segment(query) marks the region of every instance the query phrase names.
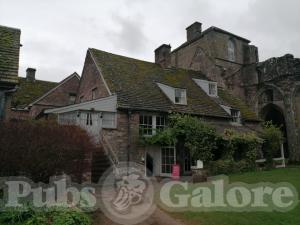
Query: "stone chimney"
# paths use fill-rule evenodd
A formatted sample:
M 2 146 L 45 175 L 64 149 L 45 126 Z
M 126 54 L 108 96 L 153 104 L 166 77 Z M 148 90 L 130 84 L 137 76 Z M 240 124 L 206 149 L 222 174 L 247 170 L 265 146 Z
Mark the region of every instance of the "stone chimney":
M 171 65 L 171 46 L 166 44 L 163 44 L 155 50 L 155 62 L 156 64 L 160 64 L 162 68 L 169 68 Z
M 202 23 L 198 22 L 196 22 L 194 23 L 188 27 L 186 28 L 187 34 L 187 40 L 188 42 L 197 38 L 201 36 L 202 30 Z
M 26 80 L 29 81 L 34 82 L 35 81 L 35 77 L 36 69 L 32 68 L 27 68 L 26 73 Z

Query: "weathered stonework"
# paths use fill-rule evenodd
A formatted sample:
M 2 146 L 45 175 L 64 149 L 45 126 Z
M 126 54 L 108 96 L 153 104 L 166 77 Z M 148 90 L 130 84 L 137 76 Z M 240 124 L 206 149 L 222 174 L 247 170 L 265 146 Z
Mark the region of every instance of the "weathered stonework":
M 285 129 L 288 147 L 288 151 L 287 153 L 292 161 L 300 161 L 300 139 L 299 132 L 300 126 L 299 122 L 300 108 L 300 59 L 296 59 L 292 55 L 288 54 L 278 58 L 272 58 L 261 63 L 257 64 L 257 72 L 255 73 L 249 74 L 249 77 L 253 76 L 257 81 L 257 82 L 245 87 L 248 99 L 251 99 L 250 104 L 256 112 L 260 115 L 262 119 L 273 119 L 267 114 L 277 110 L 280 116 L 280 113 L 284 119 L 283 124 Z M 275 118 L 272 120 L 276 123 L 279 118 Z
M 300 161 L 300 75 L 300 59 L 295 59 L 292 55 L 288 54 L 282 57 L 269 59 L 264 62 L 259 63 L 257 47 L 250 45 L 250 41 L 236 35 L 215 27 L 212 27 L 202 32 L 200 23 L 195 23 L 197 26 L 191 25 L 188 29 L 187 36 L 192 38 L 187 38 L 187 41 L 179 47 L 171 52 L 171 66 L 198 71 L 202 71 L 210 79 L 218 82 L 218 86 L 228 89 L 234 94 L 245 100 L 252 109 L 264 120 L 271 120 L 279 125 L 283 124 L 283 130 L 286 134 L 287 143 L 285 147 L 287 156 L 293 161 Z M 230 41 L 234 47 L 234 56 L 230 58 Z M 195 35 L 190 33 L 195 31 Z

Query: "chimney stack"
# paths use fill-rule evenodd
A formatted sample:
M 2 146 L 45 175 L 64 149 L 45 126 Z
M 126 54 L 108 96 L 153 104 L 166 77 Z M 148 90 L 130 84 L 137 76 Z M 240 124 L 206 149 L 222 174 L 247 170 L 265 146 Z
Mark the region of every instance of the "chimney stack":
M 187 40 L 188 42 L 193 40 L 201 36 L 202 32 L 202 23 L 198 22 L 196 22 L 194 23 L 188 27 L 186 28 L 187 34 Z
M 160 64 L 162 68 L 169 68 L 171 65 L 171 46 L 166 44 L 163 44 L 155 50 L 155 62 L 156 64 Z
M 34 82 L 35 81 L 35 77 L 36 69 L 32 68 L 27 68 L 26 73 L 26 80 L 29 81 Z

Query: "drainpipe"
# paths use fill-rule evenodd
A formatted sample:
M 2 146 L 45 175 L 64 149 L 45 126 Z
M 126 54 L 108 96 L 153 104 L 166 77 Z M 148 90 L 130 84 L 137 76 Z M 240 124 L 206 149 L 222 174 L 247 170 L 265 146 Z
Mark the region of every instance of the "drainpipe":
M 131 110 L 128 110 L 128 138 L 127 153 L 127 167 L 129 167 L 130 158 L 131 148 L 131 122 L 130 124 L 131 120 L 131 114 L 132 114 Z

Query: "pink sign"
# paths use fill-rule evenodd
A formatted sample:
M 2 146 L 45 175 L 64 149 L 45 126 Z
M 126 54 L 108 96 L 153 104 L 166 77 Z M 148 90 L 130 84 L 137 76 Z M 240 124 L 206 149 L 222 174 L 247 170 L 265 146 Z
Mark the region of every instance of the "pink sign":
M 180 166 L 178 164 L 174 164 L 172 167 L 172 178 L 175 179 L 179 179 L 180 177 Z

